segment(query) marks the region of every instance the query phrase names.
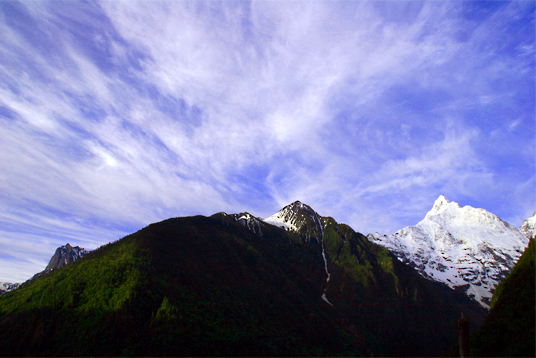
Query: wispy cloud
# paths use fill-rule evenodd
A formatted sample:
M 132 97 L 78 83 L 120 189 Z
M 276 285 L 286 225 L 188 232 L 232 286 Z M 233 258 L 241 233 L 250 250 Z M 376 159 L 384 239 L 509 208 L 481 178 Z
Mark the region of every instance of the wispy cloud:
M 452 2 L 301 2 L 289 1 L 215 2 L 116 2 L 0 2 L 0 166 L 1 279 L 25 279 L 30 270 L 9 268 L 15 262 L 34 271 L 48 259 L 54 248 L 68 241 L 91 248 L 171 216 L 247 210 L 258 216 L 267 216 L 294 199 L 304 200 L 323 215 L 330 215 L 365 233 L 372 231 L 390 232 L 420 220 L 440 193 L 463 204 L 483 207 L 516 223 L 529 214 L 535 198 L 534 4 L 530 2 L 492 3 Z

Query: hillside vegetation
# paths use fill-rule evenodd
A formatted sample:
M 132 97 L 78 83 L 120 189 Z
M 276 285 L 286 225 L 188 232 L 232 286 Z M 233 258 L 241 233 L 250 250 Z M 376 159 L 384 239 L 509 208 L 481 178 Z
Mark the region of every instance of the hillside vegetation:
M 256 233 L 224 213 L 209 217 L 201 216 L 171 219 L 151 225 L 114 243 L 105 246 L 62 268 L 51 272 L 0 298 L 0 354 L 6 356 L 112 356 L 123 355 L 166 356 L 342 356 L 383 355 L 409 356 L 438 355 L 456 341 L 456 323 L 462 309 L 470 318 L 475 328 L 482 320 L 486 312 L 465 297 L 441 285 L 423 279 L 412 269 L 401 263 L 385 249 L 373 244 L 347 226 L 330 221 L 325 227 L 324 242 L 331 278 L 327 285 L 321 245 L 314 240 L 304 241 L 297 234 L 264 223 Z M 324 289 L 333 306 L 320 299 Z

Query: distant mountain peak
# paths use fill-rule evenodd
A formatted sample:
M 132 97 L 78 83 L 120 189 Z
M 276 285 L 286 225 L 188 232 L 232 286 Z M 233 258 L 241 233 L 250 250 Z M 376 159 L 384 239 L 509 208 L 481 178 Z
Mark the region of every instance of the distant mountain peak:
M 452 202 L 445 197 L 446 196 L 440 195 L 436 200 L 435 202 L 432 210 L 438 210 L 443 207 L 444 207 L 450 203 Z
M 302 210 L 312 215 L 317 214 L 315 215 L 319 215 L 308 205 L 298 200 L 286 206 L 284 209 L 287 208 L 290 210 Z
M 55 252 L 45 270 L 45 272 L 51 271 L 55 269 L 60 268 L 68 264 L 77 260 L 89 252 L 88 251 L 78 246 L 73 247 L 68 242 L 67 244 L 57 248 L 56 252 Z
M 424 276 L 432 280 L 445 283 L 452 288 L 463 287 L 469 297 L 473 298 L 483 306 L 488 308 L 493 290 L 499 281 L 515 264 L 528 243 L 528 239 L 517 229 L 486 210 L 467 206 L 461 207 L 458 203 L 450 201 L 441 195 L 435 202 L 432 208 L 421 222 L 414 226 L 409 226 L 389 236 L 376 234 L 368 236 L 371 241 L 387 248 L 402 261 L 412 265 Z

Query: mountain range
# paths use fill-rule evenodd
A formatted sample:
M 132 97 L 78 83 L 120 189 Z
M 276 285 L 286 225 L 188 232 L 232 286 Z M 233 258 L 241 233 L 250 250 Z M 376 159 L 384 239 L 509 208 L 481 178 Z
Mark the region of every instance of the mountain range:
M 153 224 L 133 234 L 90 252 L 69 245 L 59 248 L 44 271 L 0 298 L 0 355 L 109 356 L 122 355 L 225 356 L 364 356 L 437 356 L 447 351 L 457 340 L 456 326 L 461 313 L 467 318 L 473 331 L 482 324 L 488 312 L 483 306 L 467 296 L 463 288 L 454 289 L 403 258 L 396 250 L 392 252 L 344 224 L 337 223 L 333 218 L 319 215 L 309 205 L 296 201 L 264 220 L 247 213 L 175 218 Z M 445 227 L 452 229 L 459 215 L 455 205 L 441 197 L 427 217 L 431 220 L 441 215 Z M 500 247 L 501 254 L 516 260 L 509 247 Z M 510 263 L 501 261 L 497 266 L 506 273 Z M 499 224 L 493 216 L 487 220 Z

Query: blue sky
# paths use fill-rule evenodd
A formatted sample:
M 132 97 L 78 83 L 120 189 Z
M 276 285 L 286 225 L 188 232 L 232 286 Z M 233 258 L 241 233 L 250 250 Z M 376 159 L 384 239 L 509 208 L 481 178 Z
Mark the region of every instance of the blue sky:
M 536 210 L 535 51 L 535 3 L 531 1 L 430 1 L 325 1 L 170 1 L 83 1 L 1 1 L 0 10 L 0 281 L 21 282 L 44 268 L 56 248 L 68 242 L 91 250 L 167 217 L 246 211 L 265 218 L 296 199 L 364 234 L 376 231 L 387 234 L 420 221 L 440 194 L 463 205 L 485 208 L 517 227 Z

